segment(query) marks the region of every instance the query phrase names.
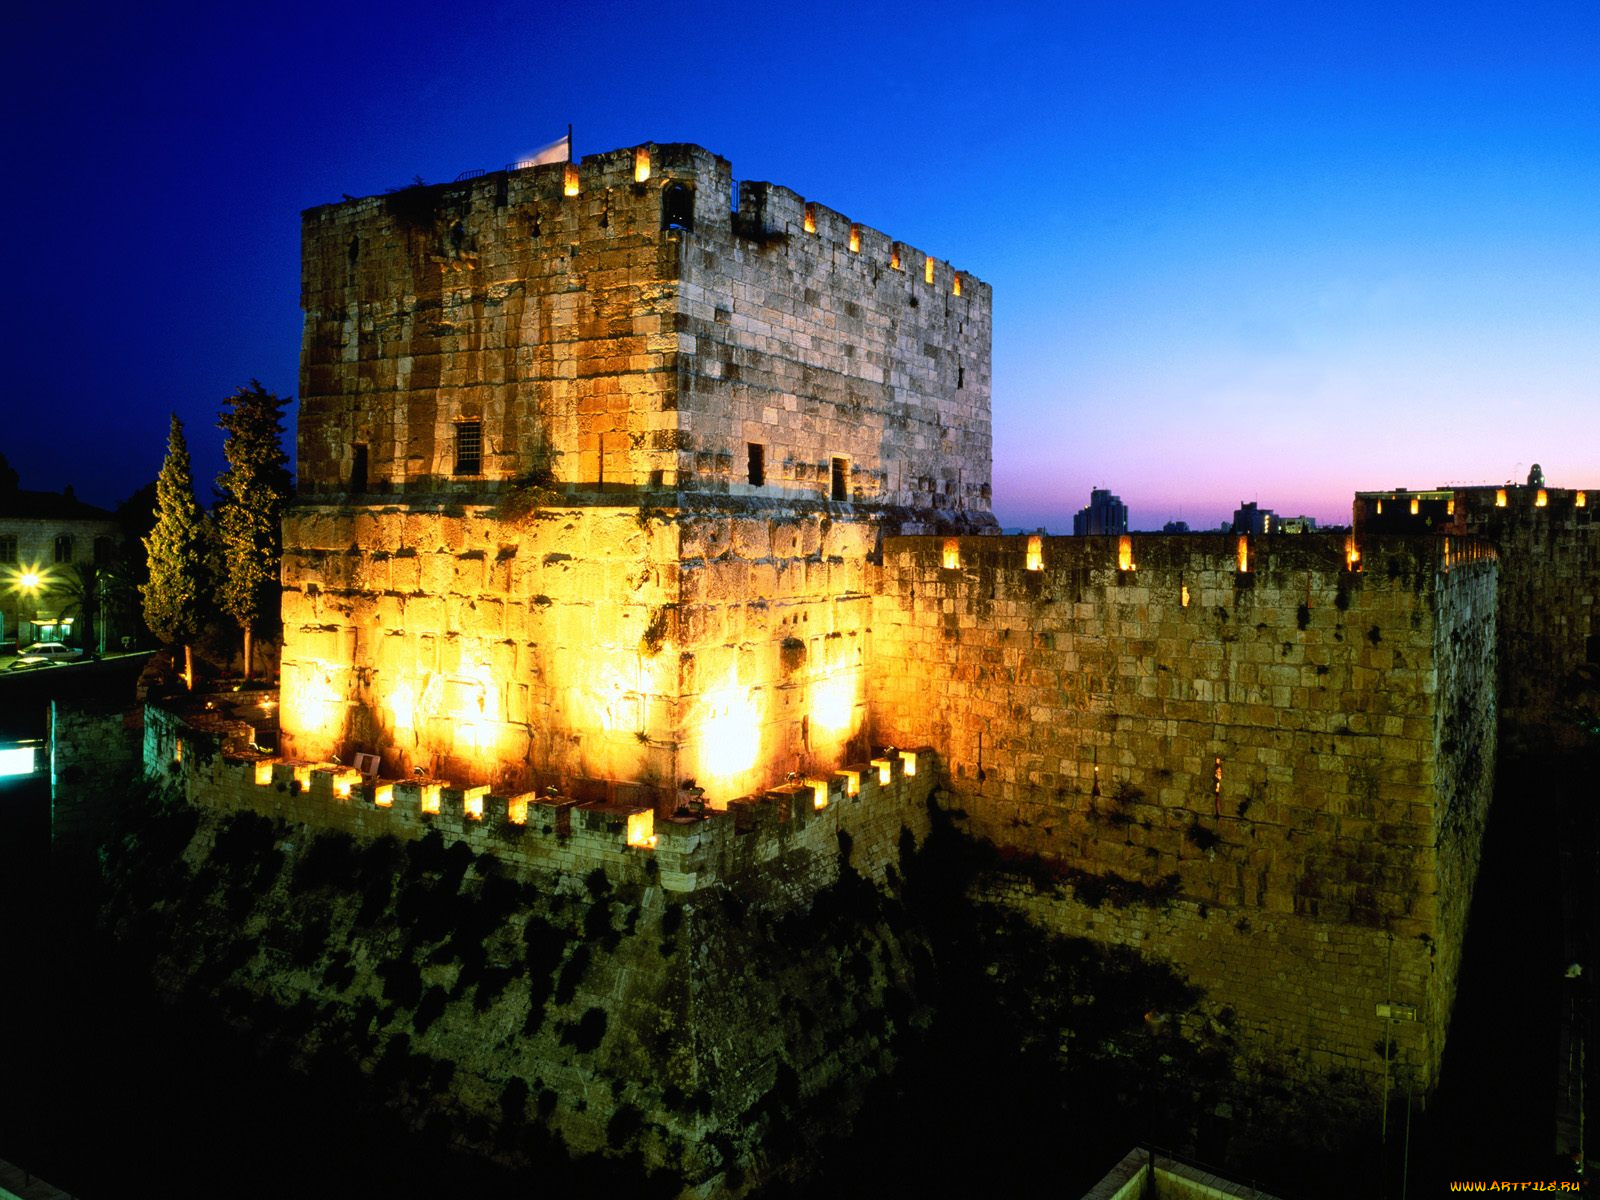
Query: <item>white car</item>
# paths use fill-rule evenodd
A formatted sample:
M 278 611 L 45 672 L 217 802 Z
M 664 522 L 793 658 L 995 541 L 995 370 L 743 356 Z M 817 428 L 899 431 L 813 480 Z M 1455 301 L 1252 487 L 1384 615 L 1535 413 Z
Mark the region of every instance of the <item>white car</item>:
M 21 650 L 13 668 L 75 661 L 81 657 L 81 651 L 61 643 L 36 642 Z

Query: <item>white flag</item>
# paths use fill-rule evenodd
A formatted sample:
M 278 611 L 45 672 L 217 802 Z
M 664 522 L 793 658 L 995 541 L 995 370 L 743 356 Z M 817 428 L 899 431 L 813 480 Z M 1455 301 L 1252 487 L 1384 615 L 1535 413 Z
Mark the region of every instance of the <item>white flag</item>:
M 570 134 L 566 134 L 531 154 L 519 156 L 515 164 L 517 170 L 550 163 L 570 161 Z

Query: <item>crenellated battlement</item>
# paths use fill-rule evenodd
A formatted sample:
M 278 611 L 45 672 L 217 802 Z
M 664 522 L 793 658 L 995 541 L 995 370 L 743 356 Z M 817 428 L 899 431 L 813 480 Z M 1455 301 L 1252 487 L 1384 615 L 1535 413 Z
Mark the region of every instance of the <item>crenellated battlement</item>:
M 525 871 L 579 873 L 599 868 L 620 879 L 655 879 L 668 892 L 687 893 L 717 886 L 786 854 L 803 851 L 835 857 L 842 830 L 865 848 L 857 869 L 876 880 L 897 857 L 896 843 L 903 827 L 923 828 L 938 768 L 932 750 L 895 750 L 826 775 L 800 779 L 713 810 L 688 792 L 675 812 L 659 816 L 651 799 L 631 800 L 627 786 L 612 786 L 612 798 L 587 800 L 546 792 L 510 795 L 436 778 L 377 779 L 345 764 L 301 762 L 261 755 L 248 749 L 253 733 L 246 727 L 201 729 L 170 709 L 152 705 L 146 709 L 145 771 L 177 782 L 192 803 L 373 837 L 418 838 L 432 831 Z

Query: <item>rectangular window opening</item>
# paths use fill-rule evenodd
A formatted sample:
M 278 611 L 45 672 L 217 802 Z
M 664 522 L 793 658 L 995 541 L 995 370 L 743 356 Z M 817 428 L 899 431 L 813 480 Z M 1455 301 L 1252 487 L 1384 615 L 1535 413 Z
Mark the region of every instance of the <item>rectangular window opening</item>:
M 934 283 L 935 275 L 935 261 L 930 256 L 925 261 L 925 266 L 924 273 L 925 283 L 930 285 Z
M 13 535 L 0 536 L 0 562 L 13 563 L 17 562 L 17 538 Z
M 958 366 L 957 389 L 959 390 L 964 388 L 964 366 Z
M 1030 571 L 1038 571 L 1043 570 L 1042 537 L 1038 535 L 1033 535 L 1028 538 L 1026 568 Z
M 838 502 L 848 501 L 849 496 L 848 484 L 849 466 L 848 459 L 843 457 L 834 457 L 831 461 L 831 500 Z
M 959 273 L 954 273 L 952 281 L 952 294 L 959 297 L 962 293 L 961 277 Z
M 73 536 L 69 534 L 64 534 L 56 537 L 54 545 L 54 562 L 59 563 L 69 563 L 73 562 L 74 542 Z
M 565 166 L 563 191 L 565 196 L 572 198 L 580 194 L 578 166 L 570 163 Z
M 809 234 L 813 234 L 817 233 L 817 225 L 814 204 L 807 203 L 804 210 L 803 225 L 804 231 Z
M 852 225 L 850 230 L 848 247 L 852 253 L 859 253 L 861 248 L 861 233 L 859 225 Z
M 354 493 L 366 493 L 368 486 L 368 447 L 364 444 L 357 444 L 353 446 L 350 480 L 350 491 Z
M 482 427 L 480 421 L 465 421 L 456 423 L 456 445 L 454 475 L 476 475 L 481 473 L 482 465 Z
M 648 147 L 638 147 L 635 151 L 634 179 L 636 183 L 642 183 L 648 181 L 651 176 L 651 169 L 650 152 Z
M 942 565 L 944 569 L 960 569 L 961 561 L 959 540 L 955 538 L 949 538 L 944 541 L 942 551 Z
M 748 483 L 752 486 L 763 486 L 765 482 L 765 451 L 764 444 L 758 443 L 747 443 Z
M 902 269 L 901 256 L 899 245 L 893 245 L 891 248 L 890 268 L 897 271 Z

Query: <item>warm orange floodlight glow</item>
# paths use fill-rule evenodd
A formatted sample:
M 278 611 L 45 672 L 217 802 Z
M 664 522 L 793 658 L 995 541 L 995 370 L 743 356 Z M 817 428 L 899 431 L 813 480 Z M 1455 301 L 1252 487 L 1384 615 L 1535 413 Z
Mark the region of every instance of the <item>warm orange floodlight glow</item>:
M 884 758 L 877 758 L 872 760 L 872 765 L 878 769 L 878 780 L 880 785 L 886 786 L 892 782 L 892 765 L 891 760 Z
M 852 225 L 849 236 L 849 250 L 853 253 L 858 253 L 861 248 L 861 234 L 859 225 Z
M 811 724 L 821 730 L 835 733 L 851 728 L 856 696 L 855 678 L 853 674 L 841 671 L 829 674 L 815 681 L 812 686 L 810 713 Z
M 736 668 L 730 668 L 726 683 L 705 697 L 706 717 L 702 729 L 704 774 L 718 780 L 727 780 L 749 770 L 757 761 L 761 737 L 761 715 L 752 689 L 740 685 Z
M 395 730 L 410 730 L 414 728 L 416 701 L 415 692 L 409 683 L 402 683 L 390 693 L 387 703 L 393 715 L 393 722 Z
M 254 781 L 257 786 L 269 786 L 273 781 L 273 762 L 269 760 L 259 760 L 255 763 L 254 772 Z
M 1119 538 L 1118 549 L 1118 568 L 1122 571 L 1129 571 L 1134 569 L 1132 542 L 1130 536 L 1124 535 Z
M 917 753 L 914 751 L 903 751 L 899 751 L 899 756 L 904 765 L 904 771 L 907 776 L 915 776 L 917 772 Z
M 463 796 L 463 811 L 465 816 L 470 819 L 479 820 L 483 819 L 484 805 L 484 799 L 489 790 L 488 786 L 481 785 L 467 788 Z
M 1581 490 L 1575 494 L 1575 507 L 1580 508 L 1586 507 L 1586 492 Z
M 929 256 L 925 261 L 925 269 L 924 274 L 926 283 L 931 285 L 934 281 L 935 275 L 935 261 Z
M 308 788 L 311 781 L 312 765 L 308 763 L 294 764 L 293 771 L 294 781 L 303 789 Z
M 948 538 L 943 542 L 942 564 L 945 569 L 958 569 L 961 565 L 960 548 L 958 538 Z
M 354 785 L 362 779 L 361 773 L 351 768 L 343 768 L 335 772 L 333 783 L 333 790 L 336 796 L 342 799 L 347 799 L 351 796 Z
M 635 153 L 634 179 L 638 184 L 648 181 L 651 175 L 651 169 L 650 152 L 648 147 L 637 147 Z
M 1535 507 L 1546 507 L 1548 503 L 1547 491 L 1541 488 L 1536 492 Z
M 1237 544 L 1237 568 L 1240 573 L 1247 573 L 1251 570 L 1250 561 L 1250 548 L 1248 536 L 1239 536 Z
M 565 168 L 564 177 L 564 195 L 568 197 L 576 197 L 579 193 L 579 174 L 577 166 L 569 163 Z
M 817 232 L 817 223 L 815 217 L 814 205 L 808 203 L 805 207 L 803 217 L 803 228 L 805 233 L 814 234 Z
M 377 786 L 374 792 L 373 802 L 376 807 L 383 808 L 389 808 L 393 806 L 394 787 L 393 783 L 385 783 Z
M 507 819 L 510 824 L 517 825 L 525 825 L 527 821 L 527 814 L 529 799 L 527 793 L 507 799 Z
M 1190 590 L 1185 583 L 1180 586 L 1180 601 L 1181 607 L 1188 607 L 1191 599 Z
M 1038 571 L 1043 569 L 1042 538 L 1037 535 L 1029 536 L 1027 547 L 1026 569 L 1030 571 Z
M 422 813 L 434 815 L 439 814 L 441 806 L 442 784 L 436 783 L 424 784 L 421 790 L 420 801 L 420 809 Z
M 1453 497 L 1447 501 L 1447 515 L 1453 516 L 1455 513 L 1455 500 Z
M 1417 515 L 1419 512 L 1419 500 L 1416 496 L 1410 499 L 1410 511 L 1411 515 Z
M 844 769 L 835 773 L 845 779 L 845 794 L 849 797 L 855 797 L 859 795 L 860 789 L 861 772 L 853 769 Z
M 1383 512 L 1383 502 L 1380 498 L 1376 503 L 1376 513 L 1380 516 Z
M 959 272 L 953 274 L 952 294 L 958 296 L 962 294 L 961 276 Z
M 646 849 L 654 849 L 657 840 L 654 831 L 654 811 L 647 809 L 629 815 L 627 821 L 627 844 L 631 847 Z
M 807 779 L 806 784 L 811 789 L 814 809 L 819 810 L 825 809 L 829 802 L 829 788 L 826 781 L 815 779 Z
M 1361 553 L 1353 535 L 1349 535 L 1346 540 L 1346 553 L 1347 569 L 1353 571 L 1358 570 L 1361 559 Z
M 1496 507 L 1507 507 L 1507 494 L 1506 489 L 1502 488 L 1496 490 Z

